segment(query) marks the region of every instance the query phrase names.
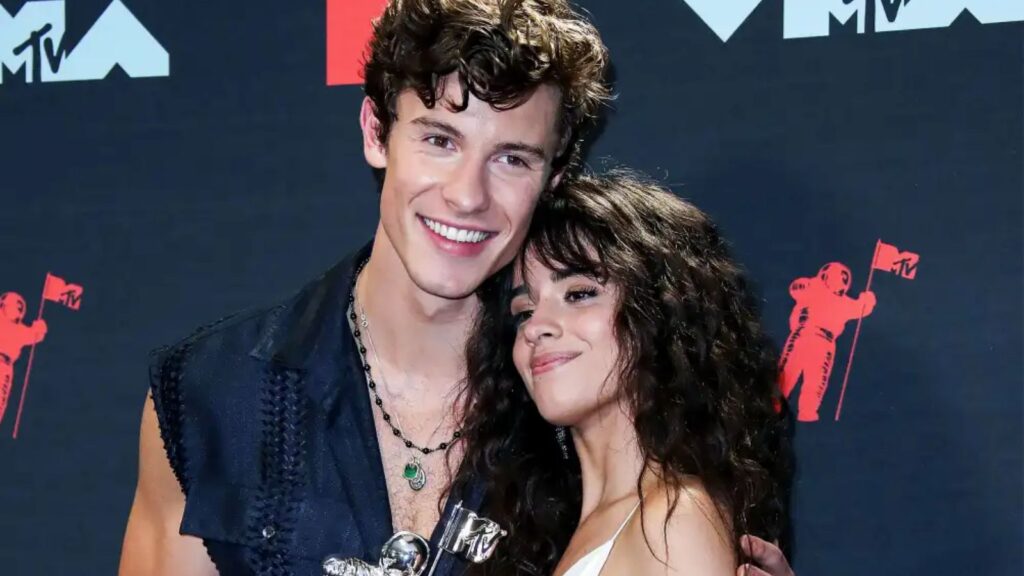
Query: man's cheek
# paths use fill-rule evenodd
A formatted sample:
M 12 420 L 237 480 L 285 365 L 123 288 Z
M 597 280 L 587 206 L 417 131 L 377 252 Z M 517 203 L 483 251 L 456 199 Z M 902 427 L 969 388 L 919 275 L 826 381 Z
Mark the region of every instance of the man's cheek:
M 525 234 L 525 229 L 528 229 L 539 198 L 539 196 L 531 190 L 523 191 L 523 193 L 517 200 L 515 211 L 516 227 L 522 229 Z

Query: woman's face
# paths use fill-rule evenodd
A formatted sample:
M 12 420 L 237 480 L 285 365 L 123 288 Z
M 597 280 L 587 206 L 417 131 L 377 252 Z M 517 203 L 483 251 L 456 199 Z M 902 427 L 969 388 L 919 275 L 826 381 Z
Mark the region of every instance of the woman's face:
M 552 424 L 574 427 L 616 401 L 618 390 L 616 368 L 618 345 L 614 332 L 614 320 L 618 303 L 618 290 L 613 282 L 600 283 L 593 278 L 582 275 L 561 275 L 545 267 L 533 255 L 527 255 L 526 278 L 516 271 L 511 311 L 517 326 L 513 355 L 514 363 L 541 415 Z

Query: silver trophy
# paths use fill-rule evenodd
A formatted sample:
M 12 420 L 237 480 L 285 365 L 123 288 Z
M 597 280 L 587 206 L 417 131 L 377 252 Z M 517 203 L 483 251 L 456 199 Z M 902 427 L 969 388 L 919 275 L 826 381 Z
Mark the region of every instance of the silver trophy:
M 421 576 L 426 568 L 430 555 L 430 548 L 427 541 L 415 533 L 402 531 L 395 534 L 384 544 L 378 565 L 374 566 L 358 558 L 344 558 L 334 555 L 326 557 L 322 565 L 324 576 Z M 508 533 L 496 523 L 462 507 L 460 501 L 454 507 L 439 543 L 440 551 L 431 564 L 430 575 L 434 573 L 441 554 L 447 552 L 474 563 L 482 563 L 491 557 L 498 542 Z
M 352 558 L 342 558 L 335 555 L 327 556 L 322 565 L 324 576 L 420 576 L 425 570 L 429 557 L 429 546 L 426 540 L 414 533 L 402 531 L 393 535 L 382 547 L 380 560 L 377 566 L 373 566 L 360 559 Z
M 454 508 L 452 516 L 440 541 L 441 550 L 460 556 L 473 563 L 482 563 L 491 557 L 499 540 L 508 534 L 497 523 L 486 518 L 478 516 L 475 512 L 462 507 L 460 502 Z

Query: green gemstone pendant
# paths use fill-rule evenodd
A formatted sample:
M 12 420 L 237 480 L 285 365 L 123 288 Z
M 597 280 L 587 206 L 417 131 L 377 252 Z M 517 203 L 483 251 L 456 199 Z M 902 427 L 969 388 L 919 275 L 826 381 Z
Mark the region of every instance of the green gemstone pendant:
M 417 467 L 414 463 L 410 462 L 405 465 L 403 476 L 405 479 L 410 480 L 416 476 L 417 472 Z
M 411 488 L 416 491 L 422 490 L 426 483 L 426 476 L 420 461 L 417 457 L 413 456 L 405 465 L 403 473 L 403 478 L 408 481 Z

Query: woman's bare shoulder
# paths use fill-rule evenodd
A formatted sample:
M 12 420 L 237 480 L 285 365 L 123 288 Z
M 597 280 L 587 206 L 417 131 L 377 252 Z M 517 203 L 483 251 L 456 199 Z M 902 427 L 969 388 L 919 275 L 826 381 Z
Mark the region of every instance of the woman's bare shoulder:
M 665 486 L 657 486 L 645 493 L 643 505 L 622 532 L 603 574 L 609 575 L 622 574 L 662 574 L 678 576 L 734 576 L 737 564 L 732 534 L 728 520 L 722 517 L 710 496 L 699 481 L 693 479 L 676 490 Z

